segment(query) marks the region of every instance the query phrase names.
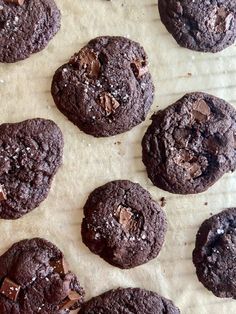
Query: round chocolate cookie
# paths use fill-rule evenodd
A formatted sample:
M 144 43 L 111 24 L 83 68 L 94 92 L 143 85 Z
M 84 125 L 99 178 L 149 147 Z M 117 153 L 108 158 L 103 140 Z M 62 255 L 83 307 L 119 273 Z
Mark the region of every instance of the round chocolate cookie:
M 131 268 L 143 264 L 156 257 L 159 253 L 163 244 L 167 227 L 167 223 L 165 214 L 159 205 L 153 201 L 149 192 L 142 188 L 139 184 L 124 180 L 118 180 L 106 184 L 94 190 L 90 195 L 84 207 L 84 213 L 85 217 L 82 223 L 82 237 L 83 241 L 91 251 L 97 254 L 109 263 L 120 268 Z
M 196 268 L 196 272 L 199 280 L 205 287 L 214 293 L 217 297 L 226 298 L 231 298 L 236 299 L 236 262 L 235 264 L 236 256 L 236 208 L 231 208 L 225 210 L 218 214 L 211 217 L 203 222 L 197 234 L 195 248 L 193 252 L 193 262 Z
M 52 180 L 57 170 L 62 163 L 63 145 L 63 137 L 61 132 L 57 125 L 52 121 L 43 119 L 31 119 L 19 123 L 5 124 L 0 125 L 0 217 L 6 219 L 15 219 L 22 216 L 38 206 L 47 196 L 51 185 Z
M 84 304 L 78 314 L 125 314 L 123 313 L 132 314 L 180 314 L 179 310 L 173 303 L 173 302 L 161 296 L 154 292 L 138 288 L 130 288 L 122 289 L 120 288 L 115 290 L 111 290 L 103 294 L 93 298 Z
M 160 16 L 162 21 L 168 30 L 173 36 L 180 46 L 194 50 L 206 52 L 212 52 L 214 53 L 220 51 L 234 43 L 236 38 L 236 5 L 235 0 L 216 0 L 212 1 L 200 0 L 195 1 L 189 0 L 183 0 L 179 1 L 175 0 L 158 0 Z
M 235 170 L 236 166 L 236 110 L 229 104 L 223 100 L 207 94 L 198 92 L 188 94 L 166 109 L 158 112 L 152 116 L 152 123 L 149 127 L 142 141 L 143 153 L 143 161 L 146 166 L 149 177 L 156 186 L 172 193 L 185 194 L 190 194 L 199 193 L 205 191 L 221 177 L 224 173 Z
M 11 63 L 28 58 L 31 54 L 39 51 L 43 49 L 57 32 L 60 27 L 60 12 L 55 4 L 54 0 L 0 0 L 0 62 Z
M 97 137 L 103 137 L 115 135 L 129 130 L 144 120 L 153 101 L 154 92 L 154 88 L 148 68 L 147 56 L 143 48 L 137 43 L 126 38 L 105 36 L 93 39 L 89 43 L 70 59 L 70 61 L 59 68 L 55 73 L 52 84 L 52 95 L 58 108 L 65 116 L 82 130 L 87 133 Z
M 79 283 L 75 274 L 71 273 L 68 269 L 67 264 L 61 251 L 53 244 L 41 238 L 36 238 L 28 240 L 24 240 L 14 244 L 11 248 L 0 257 L 0 314 L 33 314 L 37 313 L 46 314 L 58 314 L 69 313 L 69 310 L 80 308 L 83 301 L 84 292 Z

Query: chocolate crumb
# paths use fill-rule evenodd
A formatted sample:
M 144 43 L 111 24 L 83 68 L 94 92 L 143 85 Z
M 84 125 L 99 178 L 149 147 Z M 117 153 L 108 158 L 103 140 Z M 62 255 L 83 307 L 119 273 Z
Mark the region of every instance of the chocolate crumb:
M 161 207 L 165 207 L 167 202 L 166 198 L 165 197 L 161 197 L 160 202 Z
M 207 206 L 208 204 L 208 202 L 205 202 L 204 205 Z
M 103 92 L 99 97 L 98 102 L 101 107 L 106 111 L 107 116 L 109 116 L 112 112 L 114 113 L 116 109 L 120 106 L 119 102 L 109 93 Z

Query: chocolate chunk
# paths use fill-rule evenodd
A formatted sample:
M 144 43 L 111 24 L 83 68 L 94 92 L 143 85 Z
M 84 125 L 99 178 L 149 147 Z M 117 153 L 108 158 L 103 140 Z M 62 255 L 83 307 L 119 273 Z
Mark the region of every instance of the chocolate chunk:
M 2 185 L 0 185 L 0 202 L 6 200 L 7 199 L 6 195 L 4 191 L 4 189 Z
M 211 111 L 209 107 L 206 102 L 202 99 L 198 99 L 193 105 L 193 115 L 196 121 L 202 122 L 206 122 L 208 119 L 211 113 Z
M 20 290 L 20 285 L 17 284 L 10 280 L 9 278 L 5 277 L 0 289 L 0 293 L 4 295 L 9 299 L 16 301 Z
M 101 107 L 106 111 L 107 116 L 109 116 L 112 112 L 114 113 L 116 109 L 120 106 L 119 102 L 110 94 L 105 92 L 99 96 L 98 102 Z
M 162 209 L 151 197 L 150 193 L 144 189 L 139 184 L 124 180 L 116 180 L 108 183 L 94 190 L 90 195 L 84 207 L 84 212 L 85 218 L 83 219 L 81 231 L 83 241 L 91 251 L 100 256 L 105 260 L 112 265 L 125 269 L 131 268 L 145 263 L 154 258 L 158 255 L 164 242 L 165 235 L 167 228 L 166 216 Z
M 218 143 L 217 139 L 212 136 L 211 136 L 207 139 L 206 140 L 203 145 L 206 150 L 207 151 L 213 154 L 218 154 L 220 146 L 220 143 Z
M 132 223 L 132 216 L 133 218 L 132 209 L 130 208 L 128 208 L 121 205 L 119 205 L 118 210 L 118 215 L 119 223 L 122 225 L 123 229 L 128 231 Z
M 220 33 L 224 32 L 230 28 L 230 24 L 233 18 L 234 18 L 233 14 L 228 12 L 224 7 L 221 7 L 217 9 L 215 15 L 214 27 L 216 31 Z
M 79 52 L 79 53 L 74 55 L 69 62 L 69 63 L 74 65 L 75 67 L 79 69 L 82 67 L 85 71 L 86 72 L 88 77 L 94 79 L 98 78 L 100 72 L 100 68 L 101 66 L 96 54 L 90 49 L 86 47 Z
M 14 3 L 19 5 L 23 5 L 23 4 L 25 0 L 3 0 L 7 3 Z
M 61 275 L 66 275 L 64 274 L 68 273 L 68 265 L 64 258 L 64 257 L 58 260 L 51 260 L 50 262 L 50 266 L 53 267 L 54 271 L 55 272 L 59 273 Z
M 152 123 L 148 129 L 142 141 L 143 153 L 143 161 L 146 166 L 149 177 L 156 186 L 173 193 L 182 194 L 193 194 L 205 191 L 223 175 L 236 169 L 236 152 L 233 147 L 234 143 L 233 138 L 236 133 L 236 109 L 228 103 L 221 99 L 205 93 L 196 92 L 187 94 L 176 102 L 164 110 L 158 112 L 152 116 Z M 181 141 L 181 134 L 183 134 L 184 140 Z
M 182 147 L 186 147 L 188 144 L 188 142 L 191 136 L 191 131 L 187 129 L 182 128 L 184 129 L 175 129 L 174 133 L 174 137 L 177 143 Z
M 137 79 L 132 70 L 131 65 L 135 60 L 147 60 L 147 56 L 143 48 L 137 43 L 124 37 L 102 36 L 92 40 L 66 64 L 62 65 L 56 72 L 53 78 L 51 92 L 57 107 L 65 116 L 83 131 L 96 137 L 104 137 L 116 135 L 127 131 L 145 120 L 149 109 L 153 101 L 154 92 L 154 88 L 151 77 L 149 72 Z M 147 71 L 146 67 L 141 65 L 141 69 L 137 69 L 137 75 L 141 75 L 144 70 Z
M 148 68 L 147 64 L 145 60 L 135 60 L 132 64 L 131 62 L 131 67 L 134 73 L 137 78 L 141 78 L 144 74 L 148 72 Z
M 64 300 L 63 301 L 59 306 L 60 310 L 68 310 L 72 308 L 81 298 L 81 295 L 74 291 L 70 291 L 67 298 Z
M 201 167 L 198 163 L 194 163 L 190 165 L 189 170 L 190 175 L 192 178 L 196 178 L 200 176 L 202 174 Z

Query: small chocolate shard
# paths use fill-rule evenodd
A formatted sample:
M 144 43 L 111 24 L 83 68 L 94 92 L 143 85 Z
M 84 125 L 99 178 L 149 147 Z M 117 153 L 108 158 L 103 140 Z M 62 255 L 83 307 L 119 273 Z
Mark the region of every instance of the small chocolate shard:
M 6 200 L 7 200 L 6 194 L 2 185 L 0 183 L 0 202 Z
M 70 64 L 72 64 L 76 67 L 80 68 L 81 67 L 85 70 L 89 78 L 96 79 L 99 77 L 100 71 L 101 66 L 99 61 L 98 58 L 95 53 L 86 47 L 87 48 L 82 49 L 79 53 L 74 55 L 70 60 Z
M 66 275 L 68 272 L 69 271 L 67 262 L 65 261 L 64 257 L 58 260 L 50 260 L 49 265 L 53 268 L 54 272 L 55 272 L 61 275 Z
M 25 0 L 3 0 L 7 3 L 13 3 L 19 5 L 23 5 Z
M 67 298 L 63 300 L 63 301 L 59 306 L 60 310 L 69 310 L 80 300 L 81 296 L 75 291 L 70 291 Z
M 107 116 L 108 116 L 116 110 L 120 105 L 118 101 L 109 93 L 103 92 L 104 93 L 100 94 L 98 101 L 99 105 L 106 111 Z
M 131 67 L 136 77 L 139 78 L 143 76 L 144 74 L 148 72 L 148 67 L 146 61 L 142 60 L 135 60 L 135 61 L 131 63 Z
M 0 293 L 7 297 L 9 299 L 13 301 L 16 301 L 21 288 L 20 285 L 16 284 L 8 278 L 6 276 L 2 284 L 0 289 Z
M 208 119 L 211 113 L 210 107 L 208 105 L 203 99 L 198 99 L 193 105 L 193 111 L 192 113 L 194 118 L 199 122 L 206 122 Z

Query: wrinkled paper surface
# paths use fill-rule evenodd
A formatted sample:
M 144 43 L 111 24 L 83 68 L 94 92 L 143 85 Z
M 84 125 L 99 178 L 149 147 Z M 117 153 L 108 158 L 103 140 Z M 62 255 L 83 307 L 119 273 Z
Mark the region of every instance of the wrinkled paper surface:
M 207 314 L 211 313 L 232 314 L 236 313 L 236 301 L 216 298 L 198 282 L 191 259 L 197 229 L 204 219 L 226 207 L 236 206 L 236 174 L 228 174 L 206 192 L 198 195 L 188 196 L 173 195 L 154 187 L 148 179 L 141 158 L 141 140 L 146 129 L 150 123 L 149 117 L 155 110 L 164 108 L 188 92 L 193 91 L 204 91 L 223 98 L 236 106 L 236 48 L 233 46 L 218 54 L 207 54 L 194 52 L 179 47 L 166 30 L 160 21 L 156 0 L 56 0 L 62 14 L 62 28 L 44 51 L 34 55 L 30 59 L 10 65 L 0 64 L 0 122 L 15 122 L 30 118 L 40 117 L 52 119 L 59 125 L 63 132 L 65 141 L 64 161 L 55 178 L 48 198 L 36 209 L 27 215 L 16 221 L 0 221 L 2 239 L 0 249 L 2 253 L 13 243 L 22 239 L 41 236 L 55 243 L 64 253 L 72 269 L 78 276 L 82 285 L 86 291 L 86 299 L 99 294 L 109 289 L 119 287 L 141 287 L 155 291 L 173 300 L 183 314 Z M 126 36 L 141 43 L 149 54 L 150 68 L 156 88 L 155 100 L 147 120 L 129 132 L 111 138 L 97 139 L 83 133 L 63 116 L 56 108 L 50 93 L 51 80 L 55 70 L 90 40 L 98 35 L 119 35 Z M 80 228 L 82 217 L 82 209 L 88 195 L 96 187 L 114 179 L 129 179 L 140 184 L 151 192 L 154 199 L 158 201 L 163 195 L 167 200 L 166 211 L 169 223 L 169 227 L 165 243 L 159 257 L 144 265 L 130 270 L 121 270 L 110 265 L 97 256 L 91 253 L 81 241 Z

